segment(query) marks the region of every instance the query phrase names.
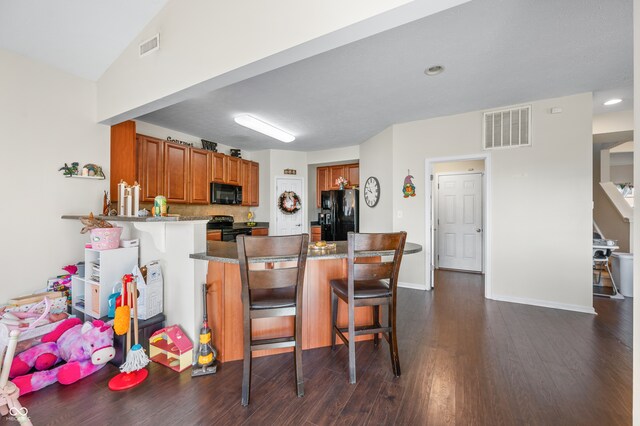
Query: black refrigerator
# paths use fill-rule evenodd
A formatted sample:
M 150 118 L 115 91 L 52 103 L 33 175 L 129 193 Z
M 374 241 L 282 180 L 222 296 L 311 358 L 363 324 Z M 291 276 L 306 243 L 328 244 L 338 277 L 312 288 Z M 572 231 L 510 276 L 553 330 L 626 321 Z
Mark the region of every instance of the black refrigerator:
M 359 232 L 359 194 L 357 189 L 340 190 L 322 191 L 321 196 L 321 211 L 319 218 L 321 229 L 321 236 L 322 240 L 331 241 L 347 241 L 347 232 Z

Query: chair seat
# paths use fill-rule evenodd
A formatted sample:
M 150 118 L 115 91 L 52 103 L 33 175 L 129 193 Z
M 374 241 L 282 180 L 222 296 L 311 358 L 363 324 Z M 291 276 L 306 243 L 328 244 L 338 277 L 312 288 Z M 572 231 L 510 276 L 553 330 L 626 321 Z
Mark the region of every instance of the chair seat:
M 251 290 L 251 296 L 250 309 L 254 310 L 293 307 L 296 305 L 296 289 L 293 287 L 287 287 L 272 289 L 255 289 Z
M 388 283 L 383 280 L 363 280 L 354 282 L 354 298 L 357 299 L 375 298 L 382 297 L 391 297 L 391 292 Z M 330 281 L 330 285 L 339 296 L 344 299 L 348 298 L 348 279 L 335 279 Z

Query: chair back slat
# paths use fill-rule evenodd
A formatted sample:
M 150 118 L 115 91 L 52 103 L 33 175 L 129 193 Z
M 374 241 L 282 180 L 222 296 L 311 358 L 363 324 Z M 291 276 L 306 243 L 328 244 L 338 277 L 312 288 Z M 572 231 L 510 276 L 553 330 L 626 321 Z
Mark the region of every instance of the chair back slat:
M 404 237 L 401 232 L 399 233 L 388 233 L 366 234 L 355 234 L 355 251 L 381 251 L 396 250 L 402 239 L 407 237 L 405 232 Z
M 259 270 L 249 270 L 248 273 L 250 289 L 270 289 L 296 286 L 298 277 L 298 267 L 294 267 L 290 268 L 269 269 Z
M 246 256 L 250 258 L 270 256 L 299 256 L 301 251 L 302 241 L 301 235 L 295 235 L 297 236 L 263 237 L 252 237 L 244 236 L 246 242 L 250 241 L 245 247 Z M 307 247 L 304 247 L 306 252 Z
M 237 237 L 238 256 L 240 267 L 240 272 L 243 290 L 243 302 L 248 304 L 251 290 L 266 289 L 273 289 L 287 287 L 298 287 L 297 293 L 301 294 L 301 290 L 306 264 L 309 237 L 307 233 L 288 236 L 249 236 L 241 235 Z M 284 256 L 294 258 L 286 262 L 270 262 L 264 265 L 264 269 L 259 263 L 250 263 L 251 259 L 272 257 Z
M 354 282 L 364 280 L 373 280 L 388 279 L 389 283 L 389 287 L 395 299 L 399 270 L 406 240 L 406 231 L 394 233 L 387 233 L 365 234 L 348 232 L 348 293 L 351 300 L 354 296 Z M 383 252 L 393 251 L 393 261 L 375 260 L 362 257 L 363 253 L 368 252 Z M 361 263 L 357 261 L 360 254 L 360 260 L 367 260 Z
M 393 262 L 383 262 L 379 263 L 354 263 L 354 280 L 373 280 L 388 279 L 392 277 L 394 265 Z

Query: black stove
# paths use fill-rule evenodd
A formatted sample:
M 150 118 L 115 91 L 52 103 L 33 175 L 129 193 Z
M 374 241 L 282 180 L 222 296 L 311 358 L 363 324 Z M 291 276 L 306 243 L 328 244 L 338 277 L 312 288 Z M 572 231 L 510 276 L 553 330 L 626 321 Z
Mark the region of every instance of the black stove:
M 234 227 L 234 221 L 233 216 L 219 215 L 211 217 L 213 218 L 208 222 L 207 227 L 208 230 L 221 230 L 221 237 L 222 241 L 236 241 L 237 235 L 251 235 L 251 227 Z

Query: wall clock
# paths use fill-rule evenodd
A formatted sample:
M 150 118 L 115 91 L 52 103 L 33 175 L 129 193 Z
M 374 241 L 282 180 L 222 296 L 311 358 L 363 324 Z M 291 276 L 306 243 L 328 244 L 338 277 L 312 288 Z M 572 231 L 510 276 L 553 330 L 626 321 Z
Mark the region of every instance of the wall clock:
M 376 177 L 370 176 L 366 181 L 364 188 L 364 198 L 365 202 L 368 206 L 372 208 L 376 206 L 379 200 L 380 194 L 380 187 L 378 179 Z

